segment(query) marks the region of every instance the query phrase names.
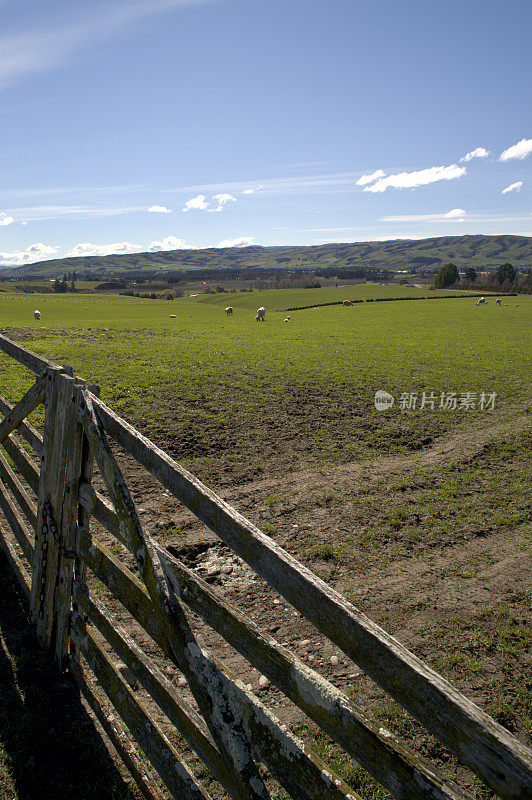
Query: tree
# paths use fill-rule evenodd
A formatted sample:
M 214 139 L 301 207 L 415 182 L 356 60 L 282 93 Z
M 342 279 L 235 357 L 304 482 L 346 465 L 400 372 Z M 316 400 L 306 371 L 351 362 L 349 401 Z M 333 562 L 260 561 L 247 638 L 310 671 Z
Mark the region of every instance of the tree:
M 459 278 L 459 274 L 457 266 L 453 263 L 448 263 L 443 266 L 438 273 L 435 280 L 435 287 L 441 289 L 445 288 L 452 285 L 457 282 Z
M 513 266 L 509 263 L 504 263 L 506 264 L 501 265 L 495 270 L 494 275 L 495 280 L 501 285 L 506 281 L 509 281 L 512 285 L 516 278 L 517 273 Z
M 464 277 L 465 280 L 470 283 L 474 283 L 475 282 L 477 277 L 477 273 L 475 269 L 471 267 L 470 267 L 466 269 Z

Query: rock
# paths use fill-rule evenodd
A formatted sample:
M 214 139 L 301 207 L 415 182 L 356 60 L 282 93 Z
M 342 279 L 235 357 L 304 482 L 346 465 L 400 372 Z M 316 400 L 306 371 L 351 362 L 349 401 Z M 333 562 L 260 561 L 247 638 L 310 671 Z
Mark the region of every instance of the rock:
M 212 576 L 216 576 L 220 574 L 220 567 L 214 564 L 213 564 L 208 567 L 207 571 L 207 575 Z
M 229 564 L 227 564 L 222 567 L 221 568 L 221 572 L 224 574 L 231 574 L 233 570 L 233 566 Z
M 303 639 L 302 641 L 301 639 L 300 645 L 304 647 L 308 646 L 310 644 L 310 640 L 308 639 Z
M 270 682 L 266 676 L 262 675 L 261 674 L 258 681 L 259 687 L 263 689 L 266 688 L 270 685 Z
M 311 654 L 310 653 L 307 657 L 307 658 L 309 662 L 313 662 L 314 660 L 314 656 Z
M 275 605 L 279 605 L 281 601 L 278 599 L 274 599 L 273 604 Z
M 331 656 L 329 660 L 331 665 L 336 667 L 339 663 L 339 660 L 337 656 L 333 655 L 334 656 Z
M 187 684 L 187 682 L 185 678 L 184 677 L 180 677 L 178 680 L 178 685 L 181 686 L 186 686 Z

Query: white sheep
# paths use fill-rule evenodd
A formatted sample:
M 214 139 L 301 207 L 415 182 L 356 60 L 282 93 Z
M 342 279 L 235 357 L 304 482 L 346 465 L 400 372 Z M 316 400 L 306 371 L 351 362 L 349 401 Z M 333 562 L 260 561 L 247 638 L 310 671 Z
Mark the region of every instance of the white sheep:
M 170 315 L 171 320 L 172 319 L 176 319 L 176 315 L 175 314 L 171 314 L 173 315 Z
M 496 300 L 496 305 L 500 306 L 501 304 L 501 300 L 502 299 L 498 298 Z
M 34 310 L 34 318 L 35 320 L 39 320 L 41 318 L 41 314 L 38 310 Z
M 233 315 L 233 307 L 226 307 L 225 310 L 226 315 L 228 316 Z
M 261 308 L 257 309 L 256 321 L 265 321 L 265 311 L 266 311 L 264 307 L 259 307 Z
M 291 323 L 291 317 L 289 316 L 283 320 L 285 321 L 283 322 L 287 323 Z
M 486 305 L 486 302 L 485 297 L 481 297 L 476 303 L 477 306 L 484 305 Z
M 352 306 L 353 304 L 353 302 L 349 300 L 344 300 L 342 303 L 343 306 Z

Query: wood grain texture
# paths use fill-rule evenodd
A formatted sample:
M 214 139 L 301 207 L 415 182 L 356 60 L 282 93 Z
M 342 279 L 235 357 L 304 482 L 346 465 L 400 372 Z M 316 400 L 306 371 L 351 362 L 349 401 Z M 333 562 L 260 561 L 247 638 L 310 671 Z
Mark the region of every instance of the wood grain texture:
M 134 779 L 143 796 L 148 800 L 164 800 L 163 796 L 153 781 L 148 780 L 148 767 L 140 757 L 125 728 L 117 717 L 109 711 L 103 694 L 96 684 L 83 670 L 79 662 L 74 656 L 70 654 L 69 659 L 70 670 L 80 690 L 122 761 Z
M 20 345 L 15 343 L 4 335 L 0 335 L 0 348 L 4 353 L 17 361 L 38 375 L 43 375 L 49 368 L 56 368 L 58 366 L 28 350 Z
M 45 398 L 47 386 L 47 382 L 45 377 L 41 375 L 37 380 L 17 403 L 11 409 L 0 423 L 0 443 L 2 443 L 23 421 Z
M 26 420 L 20 423 L 17 427 L 17 430 L 21 437 L 28 442 L 38 456 L 42 456 L 42 435 Z M 0 395 L 0 411 L 6 416 L 13 411 L 13 406 L 10 404 Z
M 228 710 L 230 704 L 225 689 L 225 684 L 197 642 L 181 606 L 174 594 L 170 592 L 157 554 L 149 540 L 145 539 L 131 496 L 93 407 L 93 396 L 88 392 L 83 392 L 78 407 L 78 412 L 93 451 L 99 470 L 117 514 L 122 538 L 135 559 L 141 576 L 153 604 L 153 609 L 167 635 L 172 651 L 172 658 L 183 672 L 213 738 L 229 769 L 233 770 L 234 780 L 240 782 L 242 791 L 251 800 L 269 800 L 269 795 L 251 753 L 251 744 L 240 727 L 228 721 L 234 718 Z
M 29 521 L 35 531 L 37 518 L 37 508 L 34 502 L 0 451 L 0 476 L 14 497 Z
M 3 442 L 2 446 L 12 461 L 14 465 L 36 495 L 38 494 L 40 476 L 40 472 L 33 461 L 16 438 L 13 434 Z
M 402 645 L 246 519 L 101 402 L 96 400 L 94 407 L 101 424 L 117 442 L 152 474 L 226 544 L 348 656 L 416 718 L 494 791 L 506 800 L 523 800 L 529 796 L 532 785 L 532 753 L 506 730 Z
M 177 691 L 173 685 L 158 668 L 154 661 L 147 656 L 120 626 L 116 618 L 96 599 L 89 596 L 88 588 L 77 580 L 74 584 L 74 596 L 81 610 L 103 635 L 123 662 L 131 669 L 137 679 L 208 768 L 214 777 L 235 800 L 244 800 L 245 796 L 241 794 L 240 785 L 234 781 L 232 772 L 228 769 L 215 746 L 203 720 Z
M 221 597 L 212 588 L 155 542 L 153 544 L 161 558 L 168 578 L 176 594 L 220 634 L 253 665 L 264 674 L 372 775 L 395 796 L 404 796 L 406 791 L 409 798 L 463 798 L 471 797 L 404 745 L 391 733 L 354 706 L 343 694 L 317 673 L 310 669 L 272 638 L 261 633 L 257 626 Z M 138 580 L 100 545 L 94 544 L 89 559 L 89 566 L 139 622 L 164 649 L 163 633 L 154 624 L 149 597 Z M 93 510 L 95 518 L 120 540 L 118 519 L 110 504 L 91 487 L 91 491 L 84 490 L 85 500 Z
M 0 507 L 25 557 L 30 565 L 33 565 L 34 551 L 34 538 L 22 515 L 10 495 L 2 481 L 0 479 Z
M 145 709 L 88 630 L 81 616 L 73 612 L 72 637 L 77 646 L 109 698 L 113 706 L 122 719 L 174 798 L 181 800 L 210 800 L 210 796 L 196 781 L 190 770 L 180 759 L 178 753 L 158 726 L 149 716 Z
M 5 528 L 0 524 L 0 545 L 19 583 L 22 590 L 29 602 L 31 590 L 31 575 L 16 550 L 11 532 Z

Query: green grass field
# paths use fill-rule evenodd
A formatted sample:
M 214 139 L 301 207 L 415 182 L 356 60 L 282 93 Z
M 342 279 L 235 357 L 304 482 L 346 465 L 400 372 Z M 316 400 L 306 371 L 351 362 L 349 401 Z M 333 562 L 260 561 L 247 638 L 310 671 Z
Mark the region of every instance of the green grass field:
M 525 526 L 529 515 L 523 490 L 529 455 L 524 430 L 530 372 L 530 297 L 503 298 L 503 306 L 476 307 L 473 298 L 363 303 L 351 307 L 331 306 L 291 312 L 292 324 L 283 323 L 286 314 L 271 309 L 365 296 L 374 297 L 417 292 L 411 288 L 365 285 L 314 290 L 287 290 L 209 295 L 163 302 L 108 295 L 46 297 L 0 294 L 0 329 L 27 347 L 57 363 L 71 362 L 77 374 L 101 384 L 102 398 L 212 487 L 239 493 L 235 507 L 446 677 L 525 742 L 532 732 L 532 697 L 527 683 L 530 599 L 525 552 L 531 543 Z M 494 797 L 470 777 L 368 680 L 360 678 L 347 690 L 352 698 L 436 762 L 481 800 Z M 135 502 L 142 502 L 149 523 L 166 545 L 203 541 L 204 532 L 162 510 L 161 498 L 144 498 L 142 477 L 137 476 Z M 390 800 L 388 795 L 309 726 L 301 729 L 367 800 Z M 440 392 L 496 393 L 495 410 L 439 410 Z M 0 392 L 15 401 L 33 378 L 4 356 L 0 359 Z M 374 393 L 383 388 L 395 396 L 395 405 L 384 413 L 374 410 Z M 279 634 L 296 649 L 302 637 L 299 618 Z M 269 607 L 264 600 L 246 594 L 240 601 L 264 615 Z M 418 393 L 417 409 L 400 410 L 400 393 Z M 435 394 L 436 409 L 419 409 L 422 392 Z M 263 303 L 267 309 L 266 323 L 254 322 L 255 309 Z M 223 313 L 227 304 L 235 308 L 232 318 Z M 32 319 L 37 306 L 42 319 Z
M 351 307 L 331 306 L 291 312 L 292 324 L 284 323 L 284 314 L 269 309 L 299 304 L 302 296 L 312 302 L 330 302 L 331 297 L 384 296 L 403 291 L 403 287 L 364 285 L 313 290 L 285 290 L 215 295 L 157 301 L 115 296 L 73 296 L 38 298 L 41 320 L 33 321 L 34 296 L 0 295 L 0 325 L 8 332 L 14 328 L 28 347 L 57 363 L 71 362 L 77 374 L 101 385 L 103 400 L 164 443 L 168 431 L 189 431 L 191 442 L 181 449 L 174 436 L 175 454 L 185 460 L 196 457 L 191 440 L 207 440 L 223 427 L 224 435 L 211 450 L 218 457 L 234 457 L 235 445 L 227 439 L 233 422 L 244 439 L 291 436 L 297 445 L 305 439 L 307 454 L 322 460 L 345 460 L 376 448 L 400 451 L 465 420 L 488 410 L 448 411 L 438 409 L 441 392 L 496 393 L 496 406 L 522 408 L 526 402 L 529 367 L 529 326 L 532 297 L 505 298 L 501 308 L 492 302 L 479 309 L 472 298 L 439 299 L 357 304 Z M 402 392 L 418 392 L 418 407 L 424 392 L 437 398 L 434 409 L 401 411 L 398 406 Z M 17 398 L 28 377 L 4 360 L 3 370 L 10 373 L 3 390 Z M 390 392 L 397 401 L 390 411 L 375 413 L 373 397 L 378 388 Z M 260 303 L 267 307 L 266 323 L 256 323 L 253 314 Z M 222 309 L 230 303 L 236 311 L 227 318 Z M 211 458 L 210 448 L 199 448 L 203 458 Z

